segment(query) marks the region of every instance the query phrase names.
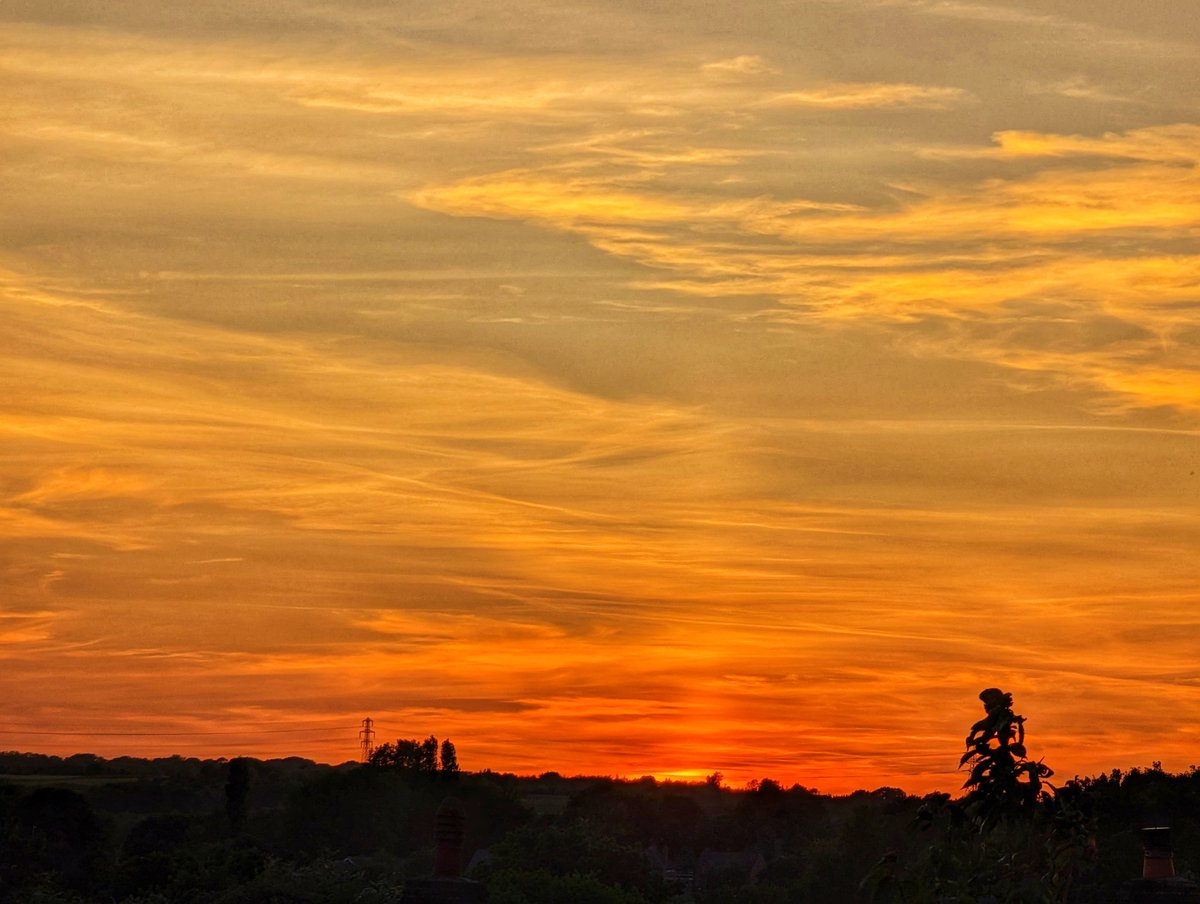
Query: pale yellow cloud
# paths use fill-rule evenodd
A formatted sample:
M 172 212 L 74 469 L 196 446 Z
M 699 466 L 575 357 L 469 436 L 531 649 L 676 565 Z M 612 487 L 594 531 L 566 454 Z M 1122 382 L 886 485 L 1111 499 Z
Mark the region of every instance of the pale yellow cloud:
M 936 110 L 947 110 L 970 100 L 970 95 L 960 88 L 884 83 L 851 83 L 823 86 L 771 95 L 758 103 L 764 107 L 808 107 L 851 110 L 869 108 L 915 107 Z
M 1032 86 L 1031 91 L 1042 91 L 1059 94 L 1069 98 L 1086 100 L 1102 104 L 1125 104 L 1138 102 L 1136 97 L 1120 94 L 1107 90 L 1102 86 L 1094 84 L 1084 76 L 1077 76 L 1045 86 Z
M 1100 136 L 1070 135 L 1014 130 L 999 131 L 993 136 L 996 148 L 961 148 L 955 149 L 933 148 L 922 150 L 923 155 L 934 159 L 960 157 L 1003 158 L 1042 157 L 1100 157 L 1123 158 L 1181 165 L 1194 162 L 1199 154 L 1200 126 L 1190 123 L 1176 123 L 1131 130 L 1120 133 L 1109 132 Z
M 632 168 L 624 172 L 583 172 L 567 166 L 504 172 L 410 194 L 413 203 L 447 213 L 521 219 L 580 234 L 600 250 L 679 275 L 640 280 L 638 284 L 715 298 L 771 296 L 835 318 L 914 318 L 933 312 L 980 311 L 1017 300 L 1078 304 L 1084 300 L 1166 337 L 1187 317 L 1174 307 L 1192 299 L 1200 276 L 1194 255 L 1153 253 L 1152 248 L 1112 255 L 1102 245 L 1084 250 L 1080 244 L 1100 235 L 1187 235 L 1200 220 L 1200 186 L 1193 167 L 1178 165 L 1196 158 L 1195 127 L 1184 124 L 1092 139 L 1025 133 L 998 133 L 1001 157 L 1125 157 L 1137 163 L 1061 166 L 1009 179 L 993 178 L 966 190 L 923 189 L 923 196 L 897 207 L 869 210 L 857 205 L 763 198 L 728 200 L 697 188 L 693 196 L 662 192 L 653 170 Z M 1133 369 L 1124 380 L 1095 371 L 1095 363 L 1058 356 L 1053 365 L 1075 375 L 1153 406 L 1166 403 L 1167 394 L 1148 390 L 1163 383 Z M 1170 403 L 1194 409 L 1198 401 L 1185 379 L 1170 395 Z M 1107 364 L 1117 373 L 1132 366 L 1116 357 Z M 758 244 L 758 236 L 781 240 L 782 248 Z
M 762 56 L 755 54 L 743 54 L 736 56 L 703 64 L 701 68 L 705 74 L 720 78 L 739 78 L 759 76 L 778 71 L 772 69 L 768 63 Z
M 102 468 L 78 467 L 62 467 L 44 475 L 34 487 L 13 497 L 12 501 L 21 505 L 46 506 L 74 500 L 101 499 L 140 495 L 154 486 L 154 482 L 141 474 L 120 472 Z

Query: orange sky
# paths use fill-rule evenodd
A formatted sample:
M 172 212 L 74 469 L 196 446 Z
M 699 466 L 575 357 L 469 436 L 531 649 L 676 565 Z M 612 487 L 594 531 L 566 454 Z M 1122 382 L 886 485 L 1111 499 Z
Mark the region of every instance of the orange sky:
M 354 757 L 359 719 L 373 715 L 381 737 L 451 736 L 467 769 L 781 780 L 835 792 L 861 787 L 958 788 L 957 755 L 985 685 L 1013 691 L 1032 749 L 1063 776 L 1159 761 L 1175 770 L 1200 760 L 1200 446 L 1200 21 L 1175 0 L 1042 0 L 818 0 L 719 2 L 244 0 L 240 4 L 13 0 L 0 9 L 0 339 L 0 748 L 66 753 Z

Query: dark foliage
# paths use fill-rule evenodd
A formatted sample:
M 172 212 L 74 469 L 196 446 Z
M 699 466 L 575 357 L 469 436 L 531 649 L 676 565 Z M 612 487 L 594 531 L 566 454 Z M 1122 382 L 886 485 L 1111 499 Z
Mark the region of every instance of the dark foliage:
M 524 902 L 593 901 L 597 904 L 642 904 L 663 899 L 663 885 L 640 847 L 620 842 L 596 827 L 585 822 L 558 824 L 544 822 L 517 828 L 492 848 L 489 864 L 478 873 L 493 893 L 493 904 L 520 904 Z
M 1050 799 L 1053 790 L 1045 781 L 1054 773 L 1043 762 L 1029 760 L 1025 745 L 1025 718 L 1012 712 L 1012 695 L 995 688 L 987 688 L 979 694 L 985 709 L 985 717 L 974 724 L 965 742 L 967 748 L 959 762 L 960 767 L 966 766 L 971 771 L 963 786 L 968 791 L 961 804 L 980 828 L 990 827 L 999 820 L 1016 817 L 1032 817 L 1038 805 Z
M 1174 776 L 1155 766 L 1051 785 L 1026 751 L 1025 723 L 1002 693 L 985 700 L 985 718 L 973 725 L 965 746 L 968 784 L 959 800 L 940 793 L 917 799 L 891 787 L 836 797 L 762 778 L 743 791 L 724 788 L 719 778 L 698 784 L 567 777 L 551 772 L 535 778 L 451 770 L 467 828 L 462 862 L 478 861 L 474 876 L 487 884 L 493 904 L 794 904 L 798 902 L 976 902 L 1097 904 L 1114 900 L 1123 883 L 1140 872 L 1140 825 L 1171 824 L 1177 870 L 1189 876 L 1200 872 L 1200 770 Z M 457 754 L 443 742 L 433 745 L 438 769 L 324 767 L 301 760 L 198 761 L 179 757 L 148 760 L 0 755 L 18 778 L 11 786 L 0 780 L 0 904 L 395 904 L 406 877 L 428 875 L 433 865 L 434 812 L 450 790 L 441 780 Z
M 250 784 L 250 760 L 246 758 L 235 758 L 228 763 L 228 776 L 225 787 L 226 803 L 226 812 L 232 833 L 236 836 L 240 834 L 246 822 Z
M 460 772 L 455 745 L 447 738 L 439 744 L 437 737 L 429 736 L 425 740 L 403 739 L 379 745 L 372 752 L 368 762 L 372 767 L 404 771 L 413 775 L 438 776 L 444 779 L 453 779 Z
M 441 744 L 439 754 L 439 770 L 444 777 L 451 778 L 456 777 L 460 770 L 457 757 L 457 752 L 455 746 L 450 739 L 446 738 Z
M 290 849 L 314 855 L 323 853 L 340 856 L 361 855 L 383 850 L 398 850 L 410 834 L 410 818 L 419 801 L 417 794 L 401 774 L 385 770 L 358 769 L 326 775 L 297 789 L 286 808 L 287 845 Z
M 109 834 L 83 795 L 67 789 L 46 787 L 37 789 L 14 803 L 7 855 L 11 858 L 10 867 L 21 879 L 44 876 L 68 889 L 83 892 L 97 887 L 103 879 L 109 852 Z
M 948 795 L 930 795 L 920 809 L 916 822 L 930 837 L 908 862 L 885 855 L 863 883 L 877 901 L 903 900 L 912 904 L 937 904 L 986 900 L 1016 904 L 1046 904 L 1076 900 L 1089 868 L 1095 839 L 1091 796 L 1079 782 L 1070 782 L 1059 791 L 1045 780 L 1053 773 L 1043 762 L 1029 759 L 1025 745 L 1025 719 L 1012 711 L 1012 695 L 991 687 L 980 693 L 986 715 L 971 727 L 959 765 L 969 770 L 963 799 L 951 802 Z

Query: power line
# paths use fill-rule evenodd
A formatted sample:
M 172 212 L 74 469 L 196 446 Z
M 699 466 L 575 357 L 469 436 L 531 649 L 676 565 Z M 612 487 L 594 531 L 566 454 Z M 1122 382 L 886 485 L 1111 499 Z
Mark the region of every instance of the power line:
M 322 732 L 323 736 L 332 739 L 345 736 L 345 732 L 333 733 L 334 729 L 288 728 L 268 728 L 264 729 L 251 727 L 221 731 L 185 731 L 181 732 L 147 731 L 127 731 L 123 732 L 105 731 L 70 731 L 48 730 L 32 726 L 28 728 L 0 728 L 0 735 L 30 734 L 81 737 L 154 737 L 158 736 L 191 737 L 229 736 L 245 734 L 313 732 Z

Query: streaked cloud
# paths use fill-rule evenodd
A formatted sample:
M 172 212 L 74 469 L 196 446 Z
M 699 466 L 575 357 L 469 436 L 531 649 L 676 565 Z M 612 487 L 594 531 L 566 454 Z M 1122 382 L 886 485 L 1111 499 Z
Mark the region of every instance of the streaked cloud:
M 718 77 L 729 78 L 752 77 L 777 72 L 771 68 L 764 58 L 756 54 L 743 54 L 732 57 L 703 64 L 701 68 L 707 74 Z
M 811 107 L 837 109 L 916 107 L 938 110 L 946 110 L 963 103 L 970 98 L 964 90 L 956 88 L 920 86 L 909 84 L 866 83 L 832 85 L 778 94 L 764 99 L 761 104 L 768 107 Z
M 935 149 L 923 152 L 932 158 L 977 157 L 1011 158 L 1032 157 L 1104 157 L 1183 165 L 1194 162 L 1197 156 L 1197 140 L 1200 130 L 1194 123 L 1178 123 L 1128 131 L 1124 133 L 1106 133 L 1102 136 L 1062 135 L 1015 131 L 998 132 L 993 136 L 997 147 L 976 149 Z

